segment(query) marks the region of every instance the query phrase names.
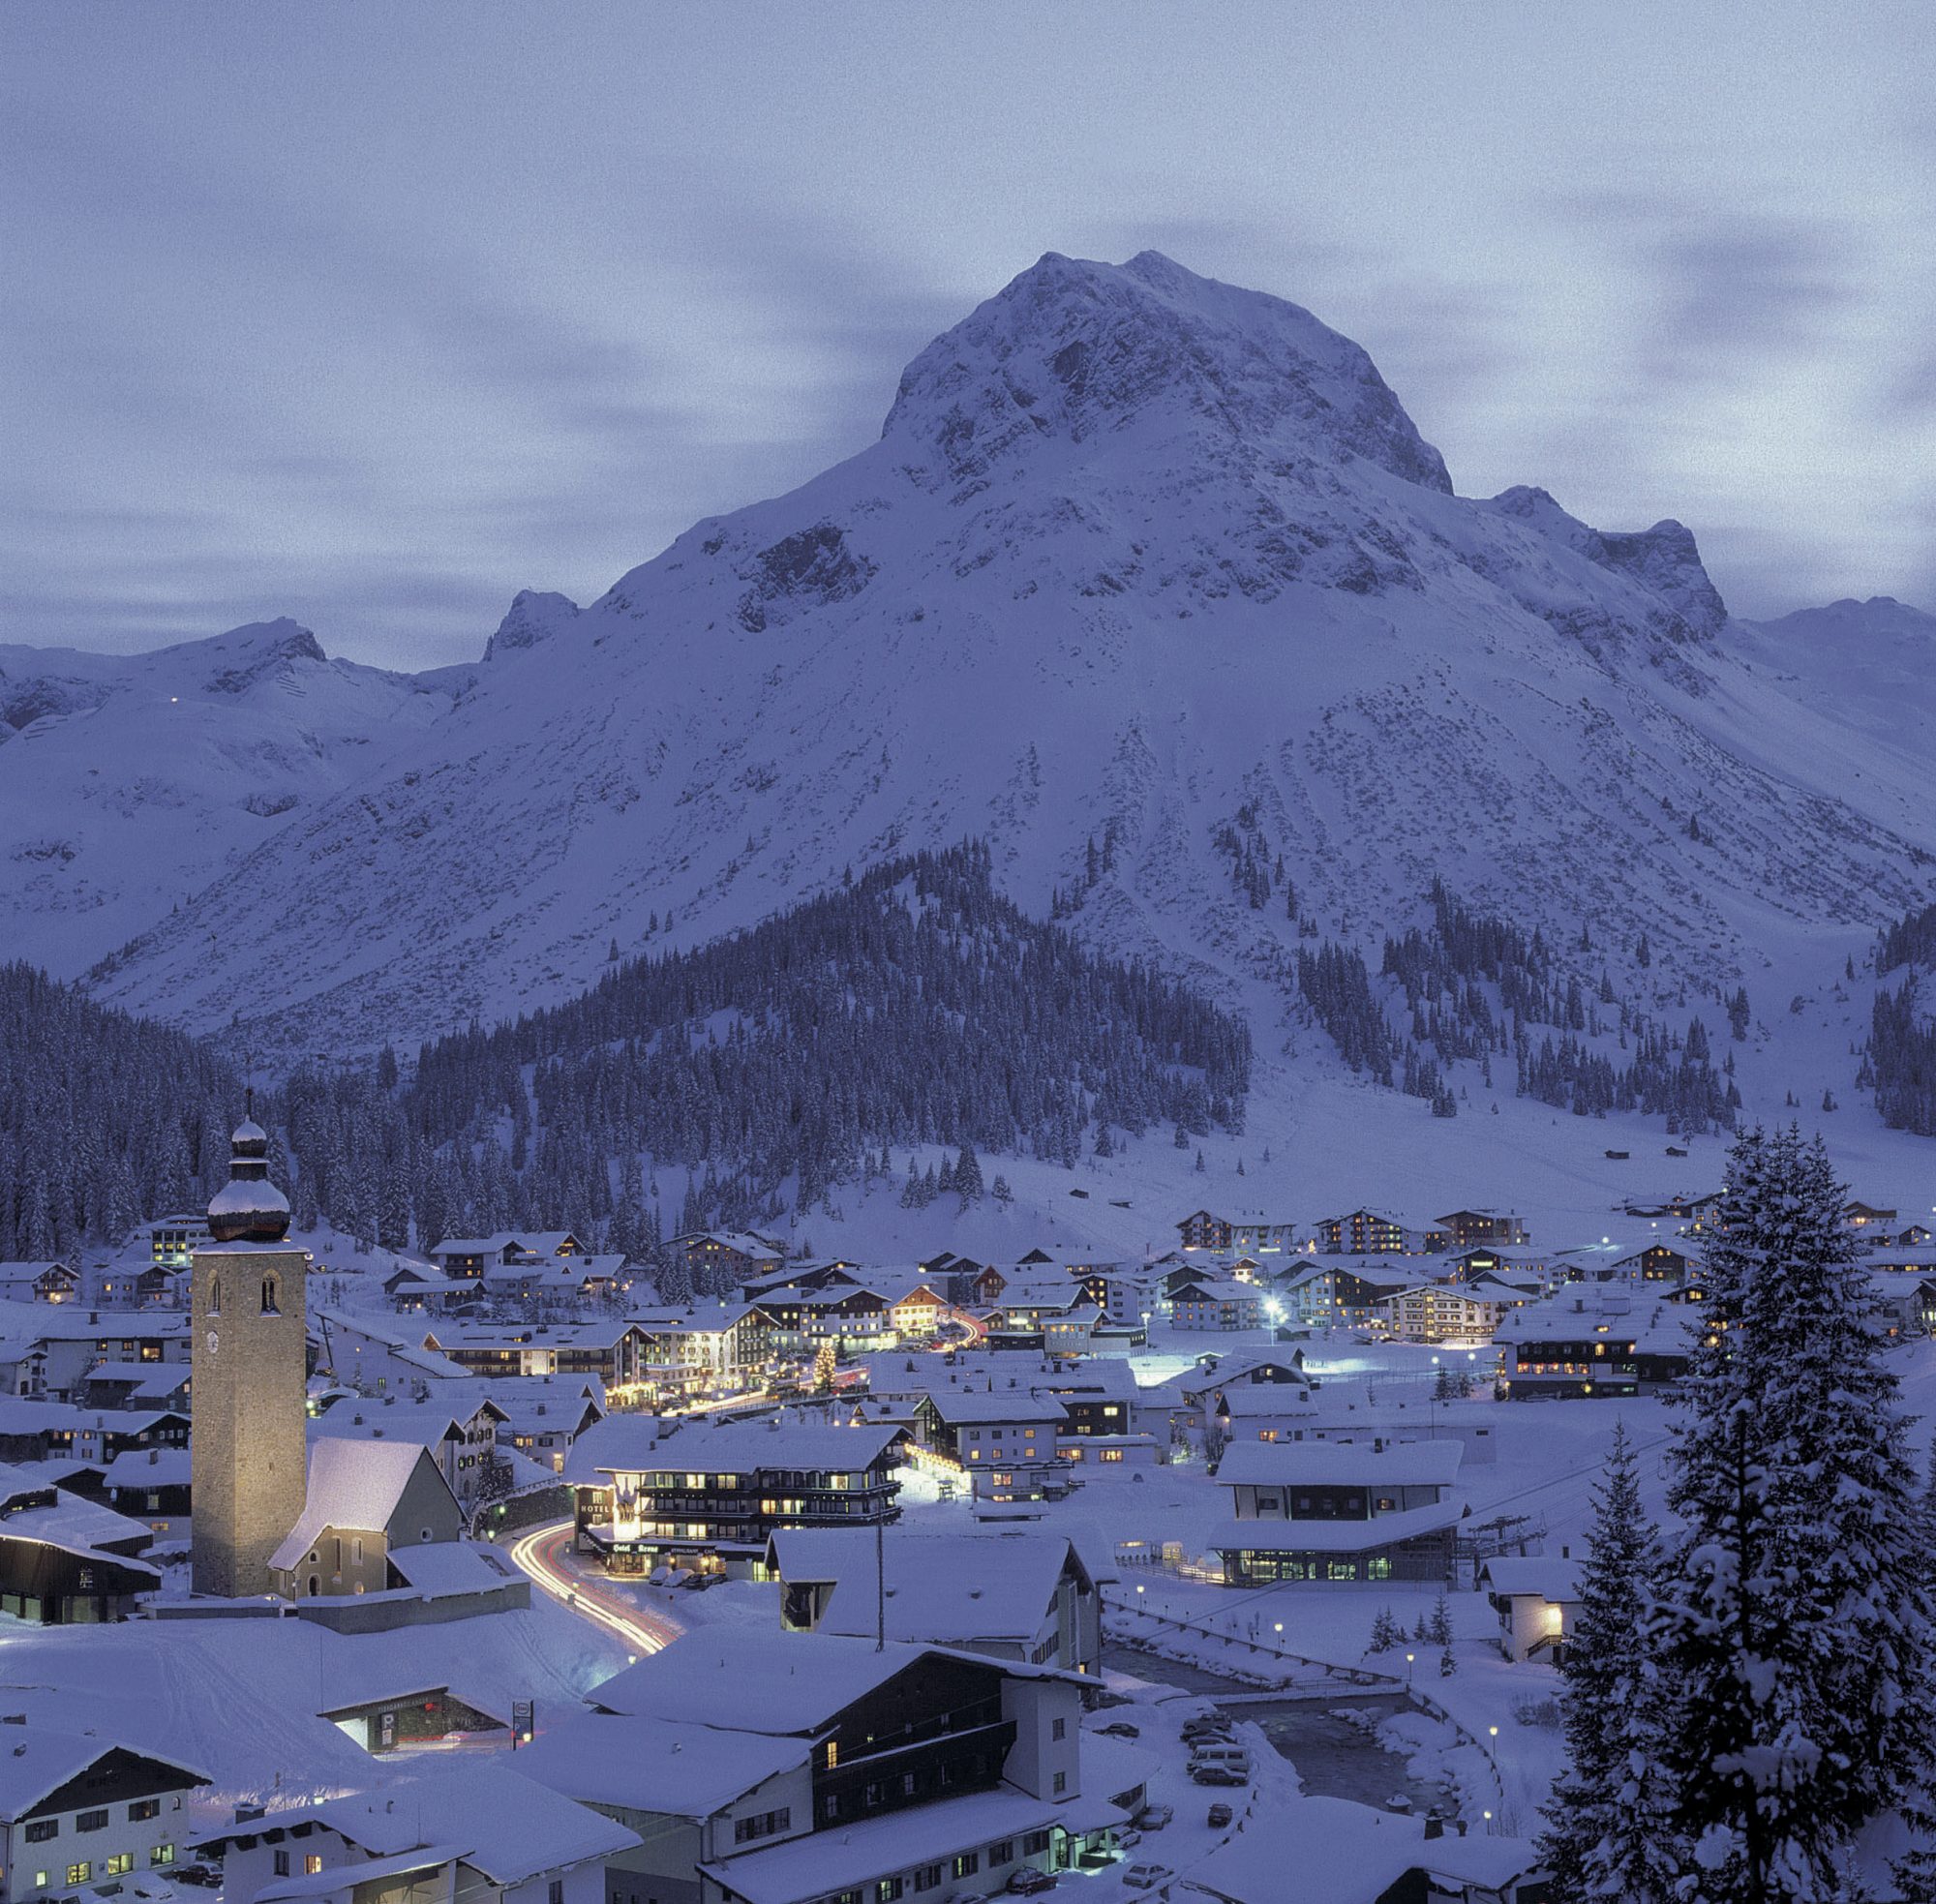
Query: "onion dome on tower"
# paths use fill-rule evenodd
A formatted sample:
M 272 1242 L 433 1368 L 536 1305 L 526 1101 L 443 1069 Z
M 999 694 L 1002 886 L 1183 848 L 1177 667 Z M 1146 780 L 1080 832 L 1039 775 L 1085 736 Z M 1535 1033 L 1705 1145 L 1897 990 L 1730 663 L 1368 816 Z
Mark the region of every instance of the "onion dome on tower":
M 245 1121 L 232 1133 L 230 1179 L 208 1205 L 209 1231 L 218 1243 L 240 1242 L 273 1244 L 285 1240 L 291 1216 L 287 1196 L 267 1179 L 268 1134 L 253 1121 L 253 1094 L 251 1090 Z

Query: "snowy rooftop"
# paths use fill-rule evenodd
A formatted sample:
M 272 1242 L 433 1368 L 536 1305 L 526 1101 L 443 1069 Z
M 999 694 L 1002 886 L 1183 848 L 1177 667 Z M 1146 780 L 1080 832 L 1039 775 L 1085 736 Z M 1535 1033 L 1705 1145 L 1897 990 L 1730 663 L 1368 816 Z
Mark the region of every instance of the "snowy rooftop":
M 389 1562 L 410 1587 L 431 1598 L 494 1589 L 519 1577 L 495 1547 L 464 1541 L 421 1543 L 390 1550 Z
M 1286 1873 L 1296 1872 L 1300 1889 L 1330 1904 L 1374 1904 L 1420 1863 L 1425 1845 L 1422 1819 L 1383 1812 L 1342 1798 L 1304 1797 L 1255 1811 L 1244 1831 L 1227 1839 L 1191 1872 L 1192 1883 L 1231 1904 L 1283 1904 Z
M 437 1471 L 424 1447 L 418 1442 L 324 1437 L 309 1443 L 306 1502 L 301 1518 L 271 1557 L 270 1566 L 282 1570 L 296 1566 L 327 1527 L 382 1531 L 396 1511 L 404 1490 L 420 1465 Z
M 1225 1449 L 1215 1477 L 1218 1485 L 1364 1486 L 1450 1485 L 1456 1477 L 1465 1449 L 1459 1440 L 1429 1440 L 1392 1443 L 1380 1448 L 1361 1444 L 1245 1442 Z
M 673 1428 L 654 1417 L 630 1413 L 607 1415 L 576 1439 L 567 1457 L 566 1479 L 579 1485 L 603 1486 L 611 1474 L 662 1469 L 685 1469 L 714 1473 L 749 1473 L 771 1468 L 857 1472 L 871 1466 L 905 1432 L 892 1425 L 832 1425 L 791 1418 L 744 1422 L 695 1421 Z
M 1581 1562 L 1555 1556 L 1538 1555 L 1532 1556 L 1499 1556 L 1484 1562 L 1483 1579 L 1493 1591 L 1506 1595 L 1536 1595 L 1554 1604 L 1579 1600 L 1582 1570 Z
M 918 1864 L 942 1862 L 957 1853 L 1061 1822 L 1074 1828 L 1077 1798 L 1059 1806 L 1006 1786 L 871 1819 L 838 1830 L 827 1830 L 702 1867 L 721 1885 L 748 1904 L 790 1904 L 800 1898 L 859 1888 L 878 1876 Z M 1083 1825 L 1125 1822 L 1122 1814 L 1106 1807 L 1092 1820 L 1093 1805 L 1083 1807 Z
M 51 1730 L 29 1725 L 9 1727 L 4 1736 L 5 1750 L 0 1750 L 0 1822 L 11 1824 L 61 1787 L 76 1778 L 120 1743 L 112 1738 Z M 161 1764 L 201 1784 L 207 1781 L 204 1773 L 177 1761 L 163 1759 Z
M 1207 1545 L 1216 1552 L 1245 1551 L 1282 1553 L 1357 1554 L 1451 1527 L 1461 1517 L 1461 1504 L 1455 1500 L 1378 1515 L 1367 1520 L 1313 1519 L 1298 1520 L 1254 1519 L 1221 1521 L 1212 1528 Z
M 943 1389 L 931 1390 L 927 1400 L 938 1416 L 948 1425 L 1027 1423 L 1059 1423 L 1067 1420 L 1067 1408 L 1060 1400 L 1025 1388 L 964 1392 Z
M 600 1709 L 771 1736 L 812 1735 L 868 1692 L 942 1647 L 892 1642 L 878 1651 L 872 1639 L 784 1632 L 777 1628 L 737 1622 L 693 1630 L 599 1684 L 589 1697 Z M 1002 1661 L 998 1670 L 1012 1677 L 1061 1677 L 1055 1671 Z M 996 1663 L 977 1657 L 975 1664 L 987 1667 Z
M 896 1527 L 887 1530 L 880 1545 L 885 1563 L 885 1609 L 887 1636 L 895 1641 L 951 1645 L 1034 1635 L 1049 1613 L 1062 1574 L 1072 1564 L 1085 1574 L 1066 1536 L 1036 1531 L 923 1533 Z M 876 1629 L 875 1540 L 868 1529 L 777 1530 L 770 1546 L 785 1582 L 836 1582 L 816 1631 L 871 1638 Z
M 580 1802 L 705 1819 L 771 1776 L 806 1763 L 811 1747 L 802 1738 L 766 1737 L 700 1724 L 676 1723 L 644 1716 L 584 1713 L 553 1726 L 517 1756 L 523 1773 Z

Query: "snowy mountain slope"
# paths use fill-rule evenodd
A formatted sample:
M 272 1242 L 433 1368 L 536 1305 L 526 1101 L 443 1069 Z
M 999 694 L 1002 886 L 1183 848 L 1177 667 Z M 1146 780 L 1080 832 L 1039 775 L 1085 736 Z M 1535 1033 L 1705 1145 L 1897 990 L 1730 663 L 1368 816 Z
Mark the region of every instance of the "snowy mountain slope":
M 328 659 L 312 632 L 284 619 L 132 657 L 0 646 L 0 939 L 8 953 L 72 973 L 182 906 L 290 822 L 421 742 L 423 730 L 450 706 L 456 687 Z
M 1291 304 L 1202 280 L 1151 253 L 1117 267 L 1047 257 L 914 360 L 877 442 L 792 494 L 701 524 L 581 612 L 560 597 L 523 597 L 469 694 L 339 794 L 305 804 L 180 918 L 164 918 L 95 976 L 104 996 L 205 1028 L 257 1000 L 253 1039 L 292 1050 L 406 1039 L 567 995 L 595 978 L 610 945 L 695 944 L 899 849 L 985 835 L 1006 890 L 1032 911 L 1073 897 L 1073 927 L 1121 951 L 1149 952 L 1252 1004 L 1257 1041 L 1321 1062 L 1321 1040 L 1286 1017 L 1285 969 L 1298 940 L 1280 887 L 1261 910 L 1236 892 L 1220 835 L 1242 812 L 1319 929 L 1365 943 L 1417 916 L 1434 873 L 1488 909 L 1593 938 L 1638 1002 L 1748 983 L 1758 1013 L 1827 978 L 1883 921 L 1930 893 L 1936 820 L 1916 752 L 1877 738 L 1861 705 L 1778 680 L 1766 633 L 1730 622 L 1680 525 L 1616 536 L 1587 529 L 1536 490 L 1466 500 L 1362 352 Z M 1108 844 L 1100 880 L 1085 877 L 1088 840 Z M 1629 954 L 1644 928 L 1654 959 L 1643 975 Z

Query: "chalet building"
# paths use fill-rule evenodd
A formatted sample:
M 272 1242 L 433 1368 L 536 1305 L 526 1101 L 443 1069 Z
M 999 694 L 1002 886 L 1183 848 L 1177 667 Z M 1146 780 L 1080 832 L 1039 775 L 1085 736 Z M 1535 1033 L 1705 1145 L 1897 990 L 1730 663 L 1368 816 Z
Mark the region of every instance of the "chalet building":
M 1170 1441 L 1200 1438 L 1215 1416 L 1216 1397 L 1230 1389 L 1255 1385 L 1286 1390 L 1287 1395 L 1308 1394 L 1312 1383 L 1303 1369 L 1301 1349 L 1243 1348 L 1201 1357 L 1195 1367 L 1136 1393 L 1136 1427 Z
M 781 1582 L 781 1628 L 872 1639 L 882 1631 L 890 1641 L 931 1644 L 1094 1676 L 1101 1672 L 1101 1598 L 1098 1586 L 1067 1536 L 1030 1530 L 920 1533 L 896 1526 L 881 1543 L 882 1569 L 877 1571 L 875 1539 L 861 1529 L 802 1529 L 775 1533 L 769 1546 L 768 1572 Z
M 1711 1227 L 1717 1217 L 1725 1193 L 1715 1191 L 1695 1195 L 1677 1194 L 1656 1202 L 1630 1201 L 1623 1206 L 1623 1213 L 1629 1217 L 1653 1221 L 1674 1221 L 1694 1229 Z
M 1867 1259 L 1867 1267 L 1885 1278 L 1896 1276 L 1925 1276 L 1936 1274 L 1936 1246 L 1925 1245 L 1914 1246 L 1875 1244 Z
M 306 1499 L 299 1519 L 269 1560 L 270 1590 L 288 1600 L 382 1592 L 407 1583 L 392 1558 L 409 1547 L 457 1542 L 464 1531 L 465 1514 L 426 1448 L 414 1442 L 320 1438 L 309 1446 Z
M 1461 1209 L 1434 1219 L 1434 1226 L 1445 1235 L 1451 1250 L 1464 1251 L 1478 1246 L 1505 1249 L 1520 1248 L 1529 1243 L 1530 1237 L 1525 1223 L 1517 1214 L 1484 1210 Z
M 1041 1345 L 1048 1354 L 1080 1355 L 1090 1350 L 1102 1315 L 1080 1283 L 1069 1279 L 1042 1280 L 1013 1280 L 1005 1289 L 993 1314 L 993 1332 L 997 1345 Z
M 1209 1544 L 1222 1557 L 1226 1585 L 1255 1586 L 1279 1582 L 1438 1581 L 1450 1579 L 1454 1535 L 1463 1505 L 1452 1493 L 1463 1455 L 1459 1442 L 1428 1440 L 1369 1446 L 1250 1442 L 1226 1448 L 1214 1478 L 1229 1495 L 1229 1517 L 1213 1531 Z
M 1896 1233 L 1892 1240 L 1894 1245 L 1906 1248 L 1925 1248 L 1936 1242 L 1936 1233 L 1927 1225 L 1921 1224 L 1911 1224 Z
M 0 1262 L 0 1300 L 22 1302 L 70 1303 L 76 1299 L 80 1286 L 79 1272 L 64 1260 Z
M 1656 1284 L 1677 1287 L 1702 1280 L 1702 1265 L 1699 1257 L 1661 1242 L 1652 1242 L 1640 1249 L 1617 1256 L 1604 1280 L 1628 1284 L 1632 1285 Z
M 157 1536 L 179 1540 L 188 1533 L 192 1511 L 192 1458 L 188 1449 L 152 1447 L 145 1451 L 134 1450 L 117 1455 L 106 1465 L 104 1480 L 104 1499 L 114 1512 L 145 1526 Z
M 697 1864 L 700 1904 L 818 1904 L 818 1900 L 995 1896 L 1026 1866 L 1047 1873 L 1082 1868 L 1084 1859 L 1106 1855 L 1127 1812 L 1084 1784 L 1091 1742 L 1082 1733 L 1080 1679 L 1060 1670 L 922 1646 L 770 1630 L 736 1633 L 730 1648 L 686 1637 L 605 1680 L 590 1697 L 595 1711 L 617 1715 L 562 1727 L 532 1751 L 533 1769 L 598 1803 L 589 1785 L 602 1766 L 646 1770 L 684 1758 L 647 1728 L 711 1726 L 740 1740 L 740 1763 L 760 1793 L 720 1808 L 674 1844 Z M 641 1896 L 680 1895 L 642 1883 Z M 638 1797 L 660 1787 L 636 1776 Z M 645 1735 L 629 1744 L 621 1722 Z
M 1443 1257 L 1440 1275 L 1442 1280 L 1457 1284 L 1469 1283 L 1481 1277 L 1504 1277 L 1516 1282 L 1532 1282 L 1543 1290 L 1550 1289 L 1561 1277 L 1551 1268 L 1543 1255 L 1522 1251 L 1513 1252 L 1480 1244 Z
M 949 1252 L 916 1265 L 923 1276 L 939 1280 L 952 1304 L 961 1307 L 988 1307 L 997 1302 L 1009 1280 L 998 1267 Z
M 1582 1605 L 1581 1565 L 1562 1556 L 1498 1556 L 1483 1563 L 1480 1582 L 1499 1618 L 1501 1655 L 1511 1663 L 1533 1659 L 1558 1664 L 1576 1624 Z
M 1570 1284 L 1543 1302 L 1516 1310 L 1501 1319 L 1495 1338 L 1508 1352 L 1500 1387 L 1512 1400 L 1606 1398 L 1649 1393 L 1671 1385 L 1686 1373 L 1691 1357 L 1692 1336 L 1689 1311 L 1663 1294 L 1642 1292 L 1625 1284 Z
M 186 1448 L 190 1443 L 190 1416 L 180 1409 L 137 1409 L 90 1411 L 73 1404 L 0 1398 L 0 1461 L 28 1462 L 69 1459 L 106 1464 L 130 1451 Z
M 1441 1227 L 1421 1230 L 1407 1226 L 1399 1220 L 1362 1207 L 1345 1215 L 1321 1220 L 1313 1228 L 1316 1254 L 1348 1255 L 1443 1254 L 1450 1245 L 1450 1237 Z
M 631 1385 L 606 1380 L 607 1395 L 616 1404 L 728 1394 L 764 1389 L 775 1367 L 777 1353 L 772 1320 L 763 1306 L 744 1302 L 640 1312 L 632 1320 L 641 1340 Z
M 1164 1312 L 1167 1301 L 1163 1274 L 1153 1266 L 1124 1265 L 1084 1280 L 1084 1287 L 1102 1311 L 1104 1325 L 1113 1330 L 1141 1333 L 1151 1318 Z
M 508 1490 L 508 1466 L 500 1459 L 499 1439 L 508 1418 L 502 1408 L 490 1399 L 446 1398 L 439 1383 L 431 1400 L 418 1405 L 395 1398 L 342 1400 L 308 1424 L 309 1441 L 331 1438 L 400 1443 L 423 1448 L 467 1514 L 490 1495 Z
M 1065 1413 L 1059 1433 L 1065 1449 L 1070 1438 L 1121 1436 L 1134 1431 L 1134 1417 L 1139 1392 L 1131 1364 L 1124 1356 L 1090 1357 L 1028 1379 L 1032 1390 L 1060 1404 Z
M 568 1254 L 533 1254 L 487 1263 L 475 1285 L 486 1297 L 512 1302 L 568 1302 L 621 1293 L 630 1284 L 624 1275 L 625 1259 L 622 1254 L 575 1252 Z
M 511 1768 L 474 1754 L 463 1754 L 463 1765 L 441 1766 L 366 1792 L 244 1817 L 195 1846 L 197 1857 L 221 1861 L 224 1897 L 231 1904 L 608 1904 L 607 1864 L 638 1847 L 636 1833 Z
M 1880 1316 L 1885 1334 L 1892 1338 L 1914 1338 L 1926 1336 L 1936 1329 L 1936 1277 L 1926 1276 L 1891 1278 L 1878 1288 Z
M 445 1238 L 428 1253 L 448 1279 L 481 1281 L 494 1265 L 499 1267 L 534 1259 L 574 1257 L 585 1253 L 585 1246 L 570 1231 L 501 1232 L 483 1238 Z
M 186 1306 L 188 1272 L 130 1258 L 109 1265 L 103 1275 L 100 1285 L 101 1302 L 105 1308 L 180 1308 Z
M 1170 1297 L 1172 1326 L 1181 1331 L 1224 1333 L 1250 1331 L 1263 1326 L 1266 1292 L 1255 1284 L 1231 1279 L 1191 1277 L 1172 1289 Z
M 1859 1200 L 1852 1200 L 1844 1206 L 1844 1220 L 1849 1228 L 1865 1233 L 1882 1233 L 1898 1221 L 1898 1210 L 1879 1208 Z
M 190 1268 L 193 1252 L 209 1246 L 214 1241 L 205 1211 L 162 1217 L 148 1225 L 149 1254 L 152 1265 L 168 1270 L 184 1271 Z
M 142 1557 L 156 1536 L 146 1525 L 69 1493 L 17 1468 L 0 1467 L 0 1611 L 25 1621 L 44 1624 L 91 1624 L 130 1617 L 136 1610 L 138 1596 L 159 1590 L 160 1571 Z
M 966 1469 L 1013 1466 L 1051 1462 L 1068 1414 L 1060 1400 L 1018 1387 L 985 1392 L 932 1391 L 916 1405 L 916 1436 L 923 1448 Z
M 187 1363 L 99 1362 L 83 1376 L 77 1403 L 82 1409 L 180 1415 L 186 1421 L 192 1390 L 192 1366 Z
M 1478 1285 L 1452 1286 L 1437 1283 L 1406 1287 L 1380 1300 L 1376 1306 L 1379 1327 L 1394 1340 L 1424 1344 L 1457 1344 L 1489 1343 L 1504 1308 Z
M 1255 1217 L 1222 1218 L 1200 1209 L 1177 1224 L 1182 1250 L 1221 1254 L 1279 1254 L 1295 1249 L 1296 1224 Z
M 22 1335 L 0 1346 L 0 1392 L 60 1400 L 76 1399 L 81 1392 L 89 1372 L 103 1361 L 188 1364 L 192 1356 L 187 1315 L 83 1309 L 64 1304 L 39 1309 L 31 1336 Z
M 692 1231 L 674 1236 L 666 1247 L 691 1275 L 695 1289 L 717 1288 L 729 1281 L 738 1284 L 780 1272 L 786 1264 L 786 1246 L 756 1232 Z
M 772 1345 L 777 1352 L 813 1353 L 824 1342 L 854 1348 L 882 1348 L 893 1346 L 898 1339 L 889 1300 L 873 1290 L 857 1284 L 835 1284 L 812 1289 L 790 1284 L 765 1290 L 758 1305 L 772 1325 Z
M 185 1798 L 210 1782 L 206 1774 L 175 1760 L 129 1748 L 91 1733 L 74 1734 L 10 1721 L 0 1764 L 0 1859 L 10 1904 L 70 1896 L 82 1889 L 171 1871 L 183 1858 L 189 1833 Z
M 604 1388 L 595 1378 L 559 1376 L 454 1384 L 460 1407 L 469 1403 L 487 1404 L 497 1422 L 496 1434 L 499 1452 L 508 1451 L 561 1475 L 566 1455 L 579 1436 L 606 1415 Z
M 564 1475 L 576 1492 L 575 1546 L 619 1573 L 650 1573 L 662 1566 L 742 1575 L 763 1570 L 768 1542 L 776 1529 L 807 1526 L 866 1526 L 899 1518 L 897 1470 L 908 1436 L 899 1427 L 831 1426 L 795 1417 L 731 1423 L 702 1419 L 684 1424 L 624 1414 L 607 1416 L 578 1439 L 566 1456 Z
M 461 1322 L 433 1324 L 421 1339 L 422 1346 L 473 1375 L 489 1376 L 595 1376 L 609 1391 L 638 1383 L 646 1349 L 646 1335 L 630 1320 L 577 1323 L 515 1323 Z
M 1316 1257 L 1303 1260 L 1279 1280 L 1273 1291 L 1287 1319 L 1316 1327 L 1342 1326 L 1366 1327 L 1377 1319 L 1379 1303 L 1412 1284 L 1415 1279 L 1403 1272 L 1394 1272 L 1373 1260 L 1359 1259 L 1350 1264 Z

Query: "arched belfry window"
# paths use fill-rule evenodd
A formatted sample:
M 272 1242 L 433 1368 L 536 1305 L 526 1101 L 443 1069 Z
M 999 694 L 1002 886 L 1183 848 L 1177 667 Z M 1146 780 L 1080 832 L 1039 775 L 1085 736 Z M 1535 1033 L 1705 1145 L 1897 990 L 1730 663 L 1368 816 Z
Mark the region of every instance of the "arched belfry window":
M 207 1314 L 218 1315 L 221 1312 L 221 1283 L 219 1275 L 210 1277 L 208 1291 Z
M 271 1275 L 263 1278 L 261 1284 L 260 1305 L 261 1313 L 265 1315 L 274 1315 L 280 1313 L 277 1298 L 277 1279 Z

